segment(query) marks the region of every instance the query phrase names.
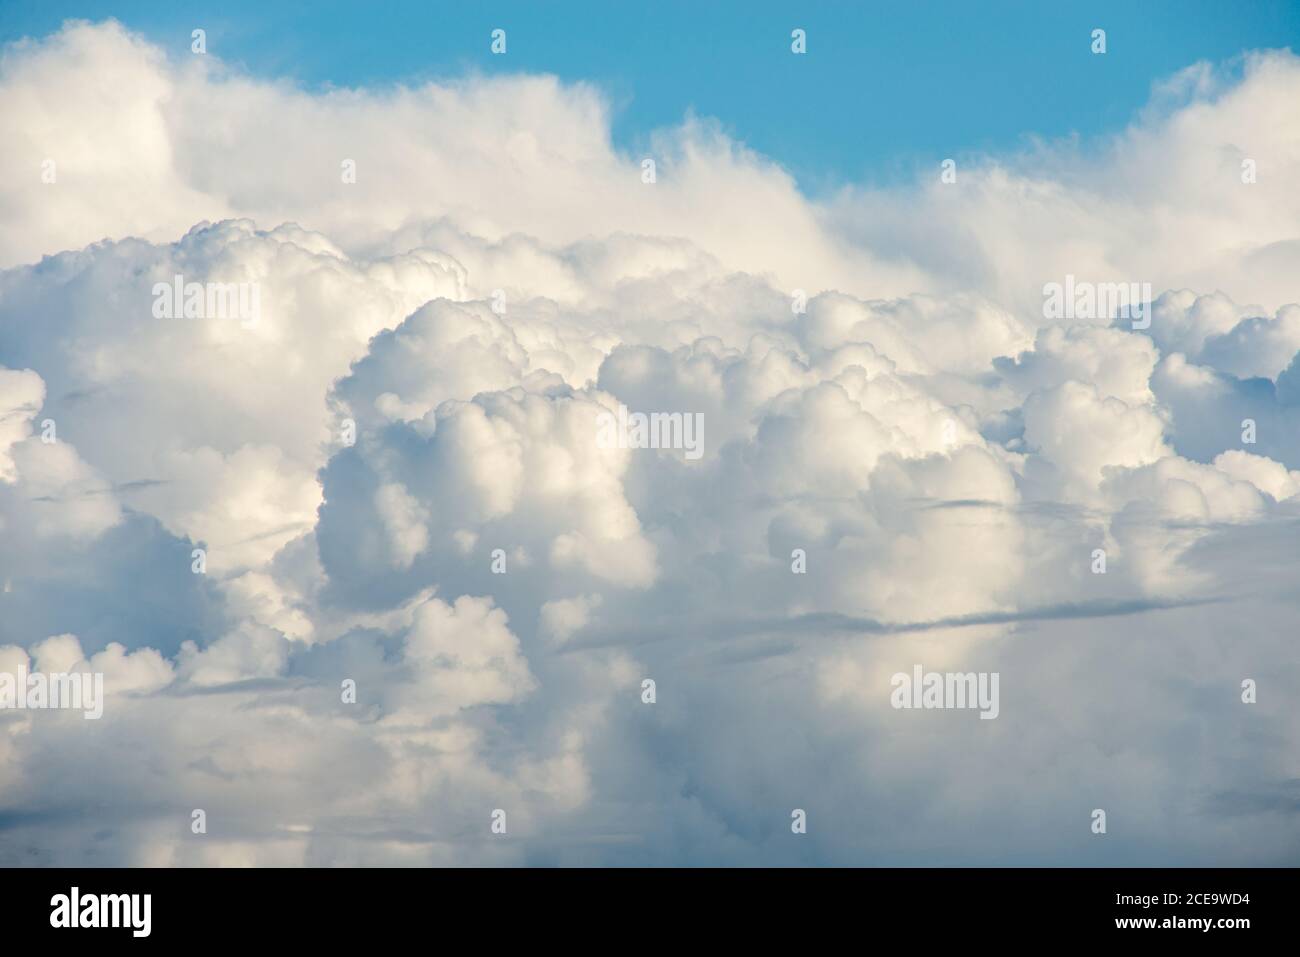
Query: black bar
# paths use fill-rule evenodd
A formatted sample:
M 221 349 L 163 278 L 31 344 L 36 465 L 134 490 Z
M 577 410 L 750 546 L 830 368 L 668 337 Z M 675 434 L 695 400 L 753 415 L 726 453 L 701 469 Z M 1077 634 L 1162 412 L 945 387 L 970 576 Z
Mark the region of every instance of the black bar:
M 370 944 L 412 936 L 437 949 L 532 936 L 534 946 L 599 936 L 631 946 L 638 941 L 680 947 L 703 931 L 762 942 L 777 936 L 848 934 L 856 941 L 899 940 L 927 948 L 934 943 L 1133 938 L 1137 943 L 1209 941 L 1222 945 L 1269 938 L 1295 929 L 1296 869 L 1183 869 L 1004 869 L 494 870 L 364 869 L 53 869 L 0 871 L 0 914 L 6 946 L 28 939 L 56 944 L 201 945 L 268 943 Z M 144 926 L 143 911 L 128 910 L 120 897 L 109 905 L 121 914 L 118 927 L 52 927 L 62 894 L 70 907 L 73 886 L 87 920 L 100 909 L 99 895 L 149 895 L 148 936 L 134 936 Z M 1148 926 L 1119 926 L 1125 921 L 1154 921 Z

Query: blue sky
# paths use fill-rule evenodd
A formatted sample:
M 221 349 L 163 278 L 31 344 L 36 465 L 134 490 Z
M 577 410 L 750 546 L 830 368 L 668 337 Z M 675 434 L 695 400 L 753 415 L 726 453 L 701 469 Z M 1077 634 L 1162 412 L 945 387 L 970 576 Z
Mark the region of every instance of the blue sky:
M 411 82 L 477 71 L 547 72 L 600 85 L 616 106 L 614 137 L 621 148 L 636 148 L 654 128 L 678 123 L 688 111 L 719 119 L 731 134 L 790 169 L 806 192 L 816 193 L 844 182 L 892 182 L 941 157 L 1013 149 L 1026 134 L 1088 136 L 1123 126 L 1147 99 L 1152 82 L 1200 59 L 1227 61 L 1246 49 L 1294 46 L 1300 34 L 1300 2 L 1265 0 L 1242 4 L 1193 1 L 1128 3 L 876 3 L 524 2 L 259 2 L 227 0 L 218 3 L 120 2 L 52 3 L 12 0 L 1 4 L 0 40 L 47 34 L 69 17 L 118 19 L 166 48 L 187 52 L 192 27 L 208 30 L 210 51 L 261 76 L 287 77 L 308 88 Z M 497 26 L 509 31 L 506 57 L 490 55 L 488 33 Z M 789 35 L 794 26 L 808 30 L 809 54 L 791 55 Z M 1108 53 L 1091 55 L 1088 38 L 1094 26 L 1107 29 Z

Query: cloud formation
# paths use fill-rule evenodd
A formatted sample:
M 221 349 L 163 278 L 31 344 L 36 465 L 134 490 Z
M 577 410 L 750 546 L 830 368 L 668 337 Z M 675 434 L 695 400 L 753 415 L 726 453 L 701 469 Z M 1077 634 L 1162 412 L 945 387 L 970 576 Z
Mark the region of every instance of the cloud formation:
M 1239 796 L 1285 793 L 1300 776 L 1294 644 L 1300 520 L 1299 118 L 1300 60 L 1287 52 L 1246 55 L 1238 78 L 1200 64 L 1171 79 L 1129 129 L 1103 144 L 1041 143 L 1018 155 L 961 159 L 956 184 L 931 177 L 892 191 L 857 189 L 812 202 L 779 167 L 697 119 L 659 135 L 655 183 L 610 144 L 608 106 L 598 90 L 534 75 L 316 94 L 249 77 L 211 58 L 169 55 L 110 21 L 11 47 L 0 61 L 0 265 L 0 670 L 99 670 L 108 696 L 100 722 L 56 712 L 0 712 L 0 864 L 1296 863 L 1300 840 L 1294 808 Z M 891 709 L 890 676 L 919 662 L 929 669 L 1001 673 L 1000 717 Z M 1113 314 L 1047 319 L 1042 286 L 1067 277 L 1153 286 L 1150 328 Z M 195 283 L 258 284 L 259 321 L 156 317 L 153 288 L 178 276 Z M 704 415 L 704 455 L 598 441 L 599 415 L 632 412 Z M 1087 826 L 1099 806 L 1112 824 L 1100 842 Z M 808 811 L 808 834 L 791 834 L 791 809 Z M 508 812 L 507 836 L 489 831 L 492 810 Z M 1259 682 L 1258 703 L 1241 703 L 1242 680 Z

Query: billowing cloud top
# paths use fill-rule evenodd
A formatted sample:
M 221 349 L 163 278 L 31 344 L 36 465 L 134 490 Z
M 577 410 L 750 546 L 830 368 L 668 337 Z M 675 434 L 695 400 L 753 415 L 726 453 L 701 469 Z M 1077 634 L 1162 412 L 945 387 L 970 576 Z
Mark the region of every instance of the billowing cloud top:
M 0 864 L 753 863 L 1296 863 L 1300 851 L 1296 628 L 1300 515 L 1300 59 L 1286 52 L 1245 55 L 1239 76 L 1199 64 L 1170 79 L 1129 129 L 1103 143 L 1042 143 L 1008 158 L 966 157 L 905 189 L 847 191 L 813 203 L 780 168 L 699 119 L 660 134 L 647 158 L 615 150 L 601 93 L 537 75 L 315 94 L 241 75 L 210 55 L 166 53 L 109 21 L 7 48 L 0 73 L 0 673 L 102 673 L 103 718 L 52 710 L 0 709 Z M 998 719 L 891 705 L 891 675 L 927 670 L 1000 675 Z M 1109 815 L 1104 839 L 1088 825 L 1095 808 Z

